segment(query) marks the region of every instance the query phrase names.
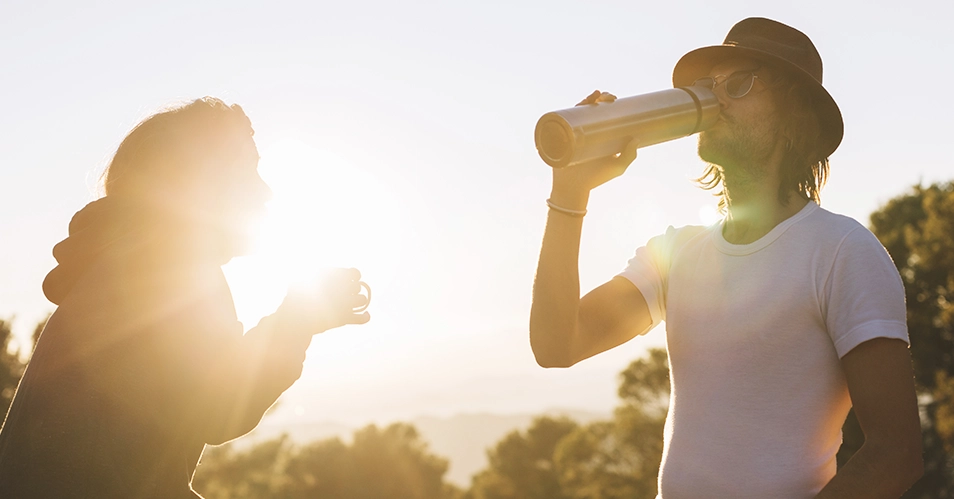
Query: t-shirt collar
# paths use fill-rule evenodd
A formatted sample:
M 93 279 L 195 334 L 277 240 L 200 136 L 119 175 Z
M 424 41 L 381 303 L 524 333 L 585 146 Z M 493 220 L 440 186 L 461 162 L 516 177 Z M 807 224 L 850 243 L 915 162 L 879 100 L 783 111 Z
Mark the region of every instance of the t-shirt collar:
M 740 256 L 754 253 L 768 246 L 781 236 L 791 226 L 813 213 L 819 207 L 814 201 L 809 201 L 799 212 L 778 224 L 770 231 L 759 239 L 751 243 L 745 244 L 732 244 L 725 240 L 723 233 L 726 221 L 725 219 L 711 227 L 713 241 L 717 249 L 724 254 Z

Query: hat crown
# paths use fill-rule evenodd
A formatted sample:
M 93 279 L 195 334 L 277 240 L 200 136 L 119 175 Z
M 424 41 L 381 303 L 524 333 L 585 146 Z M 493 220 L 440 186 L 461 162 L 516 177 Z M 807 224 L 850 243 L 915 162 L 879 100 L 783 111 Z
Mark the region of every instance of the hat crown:
M 803 84 L 812 96 L 812 105 L 819 118 L 823 141 L 822 149 L 825 157 L 831 154 L 841 142 L 844 131 L 843 119 L 835 101 L 822 85 L 822 63 L 820 55 L 807 35 L 796 29 L 776 21 L 764 18 L 747 18 L 735 24 L 728 33 L 722 45 L 703 47 L 685 54 L 677 63 L 673 71 L 673 83 L 675 87 L 690 87 L 696 79 L 709 74 L 715 65 L 728 59 L 745 57 L 767 62 L 777 70 L 784 71 Z
M 752 49 L 783 59 L 803 70 L 815 79 L 818 83 L 822 83 L 822 62 L 819 53 L 807 35 L 796 29 L 776 21 L 764 18 L 748 18 L 739 22 L 731 28 L 722 45 L 741 47 Z

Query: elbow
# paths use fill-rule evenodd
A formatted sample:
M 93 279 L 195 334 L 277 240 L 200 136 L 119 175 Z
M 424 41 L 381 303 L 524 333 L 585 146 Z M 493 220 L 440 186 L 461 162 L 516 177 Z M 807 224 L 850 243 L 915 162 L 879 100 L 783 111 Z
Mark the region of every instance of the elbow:
M 234 395 L 226 400 L 218 400 L 213 403 L 205 404 L 195 412 L 194 418 L 196 431 L 205 444 L 220 445 L 243 436 L 249 433 L 258 426 L 267 411 L 274 403 L 276 398 L 248 398 L 242 399 Z
M 923 460 L 920 456 L 917 460 L 917 465 L 914 472 L 912 474 L 910 482 L 912 486 L 922 478 L 924 474 L 924 467 Z
M 899 486 L 897 489 L 900 493 L 908 490 L 920 480 L 924 474 L 924 465 L 922 456 L 917 456 L 912 456 L 906 460 L 901 469 L 897 472 L 896 479 Z
M 260 418 L 247 417 L 240 420 L 234 420 L 225 422 L 215 425 L 209 425 L 203 433 L 203 442 L 210 445 L 221 445 L 250 433 L 260 422 Z
M 571 357 L 568 349 L 560 348 L 552 344 L 546 344 L 538 339 L 535 342 L 533 333 L 531 331 L 531 347 L 536 361 L 539 366 L 545 368 L 567 368 L 571 366 L 575 363 Z
M 909 488 L 922 478 L 924 474 L 924 465 L 923 456 L 921 452 L 921 447 L 919 444 L 917 453 L 911 452 L 906 459 L 907 465 L 905 468 L 907 471 L 907 484 Z
M 571 367 L 574 363 L 568 359 L 553 355 L 547 355 L 539 353 L 535 350 L 534 352 L 535 360 L 540 367 L 547 368 L 566 368 Z
M 573 339 L 575 335 L 572 327 L 559 326 L 552 323 L 543 323 L 535 318 L 532 313 L 530 322 L 529 333 L 530 345 L 537 363 L 542 368 L 568 368 L 580 360 L 574 358 Z
M 905 452 L 903 452 L 901 458 L 904 464 L 903 468 L 906 472 L 905 475 L 908 487 L 913 485 L 924 476 L 923 444 L 920 432 L 918 430 L 917 438 L 911 437 L 908 445 L 904 446 Z
M 891 487 L 900 493 L 907 490 L 917 482 L 924 475 L 924 463 L 922 453 L 922 446 L 920 438 L 906 442 L 895 441 L 893 445 L 872 446 L 884 457 L 879 467 L 883 472 L 885 477 L 891 477 L 890 479 L 895 485 Z

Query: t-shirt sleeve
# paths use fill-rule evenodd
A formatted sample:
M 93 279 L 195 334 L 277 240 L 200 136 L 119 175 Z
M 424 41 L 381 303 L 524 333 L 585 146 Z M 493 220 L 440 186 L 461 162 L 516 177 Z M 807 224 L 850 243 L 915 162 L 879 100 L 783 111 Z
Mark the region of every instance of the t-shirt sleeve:
M 668 287 L 668 276 L 673 256 L 676 252 L 687 240 L 701 231 L 704 227 L 689 226 L 676 229 L 670 225 L 664 234 L 654 237 L 644 246 L 637 249 L 634 257 L 629 260 L 627 266 L 618 276 L 626 279 L 635 285 L 642 295 L 646 302 L 652 319 L 652 324 L 643 334 L 647 332 L 666 319 L 666 295 Z
M 873 234 L 863 227 L 859 226 L 847 234 L 838 248 L 825 288 L 827 308 L 825 318 L 827 328 L 839 357 L 843 357 L 861 343 L 876 338 L 891 338 L 909 342 L 906 320 L 905 295 L 902 281 L 896 267 L 885 249 Z

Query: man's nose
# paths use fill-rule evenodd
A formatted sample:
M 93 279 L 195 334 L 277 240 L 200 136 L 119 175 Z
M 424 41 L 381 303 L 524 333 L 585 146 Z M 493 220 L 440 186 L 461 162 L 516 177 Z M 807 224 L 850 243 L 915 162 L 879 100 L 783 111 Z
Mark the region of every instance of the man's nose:
M 717 98 L 720 105 L 720 109 L 724 110 L 728 108 L 729 106 L 730 99 L 727 94 L 725 89 L 725 85 L 717 85 L 713 90 L 713 92 Z

